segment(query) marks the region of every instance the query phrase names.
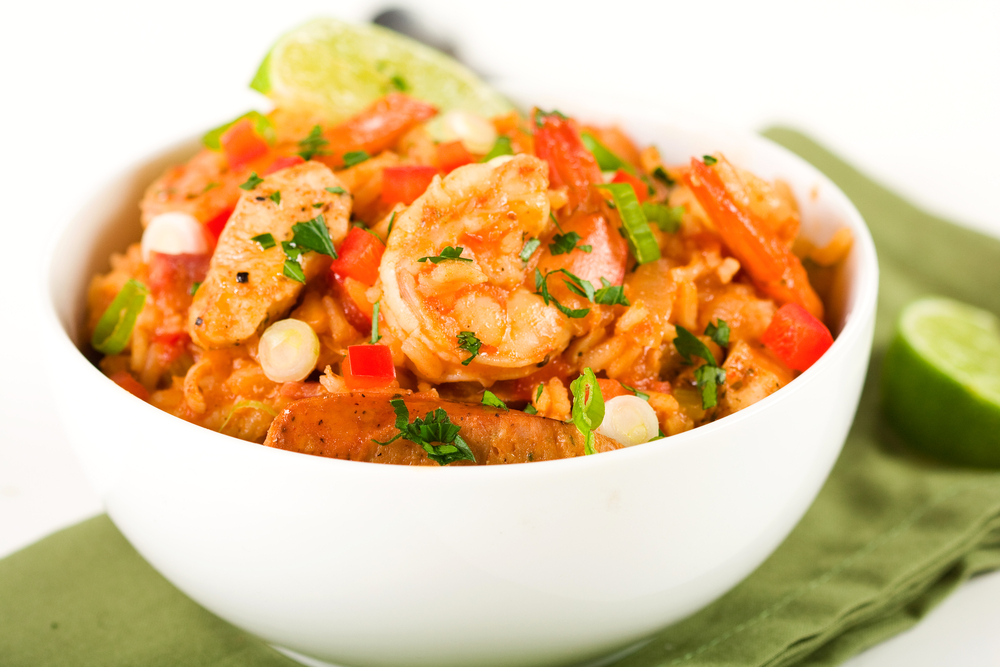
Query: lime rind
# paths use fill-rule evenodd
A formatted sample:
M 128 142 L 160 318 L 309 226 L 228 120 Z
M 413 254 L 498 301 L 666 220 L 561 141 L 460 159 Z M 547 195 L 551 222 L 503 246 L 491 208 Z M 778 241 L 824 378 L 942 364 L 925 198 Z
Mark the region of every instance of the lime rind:
M 1000 395 L 996 390 L 1000 361 L 1000 322 L 991 314 L 964 304 L 940 298 L 928 298 L 910 304 L 901 315 L 898 333 L 887 350 L 882 373 L 883 407 L 890 422 L 912 447 L 942 460 L 966 465 L 1000 468 Z
M 334 19 L 320 18 L 308 22 L 292 30 L 277 41 L 265 58 L 251 83 L 251 87 L 268 95 L 279 105 L 311 108 L 334 120 L 358 113 L 377 99 L 391 92 L 400 91 L 434 104 L 440 110 L 463 109 L 487 117 L 509 112 L 513 107 L 506 99 L 467 68 L 448 56 L 420 43 L 379 26 L 349 24 Z

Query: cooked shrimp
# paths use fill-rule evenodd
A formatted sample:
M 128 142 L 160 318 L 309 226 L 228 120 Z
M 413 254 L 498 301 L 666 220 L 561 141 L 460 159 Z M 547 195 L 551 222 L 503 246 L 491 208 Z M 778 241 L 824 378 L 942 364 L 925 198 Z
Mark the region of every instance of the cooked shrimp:
M 372 440 L 387 441 L 399 432 L 395 425 L 395 415 L 389 394 L 355 393 L 322 395 L 297 401 L 288 406 L 272 423 L 265 444 L 272 447 L 339 459 L 409 465 L 435 465 L 420 446 L 403 438 L 386 445 L 377 444 Z M 412 420 L 439 408 L 444 410 L 452 423 L 460 427 L 460 435 L 472 451 L 477 464 L 519 463 L 572 457 L 584 455 L 584 436 L 574 425 L 513 410 L 506 413 L 492 407 L 411 396 L 404 399 Z M 599 452 L 620 449 L 621 445 L 608 437 L 594 433 L 594 449 Z
M 565 316 L 526 287 L 530 265 L 519 257 L 526 241 L 541 236 L 549 221 L 548 182 L 545 163 L 532 156 L 520 155 L 505 161 L 468 165 L 455 170 L 443 180 L 436 177 L 424 194 L 397 218 L 381 263 L 382 309 L 387 324 L 403 343 L 401 347 L 415 373 L 433 382 L 478 381 L 486 386 L 497 380 L 523 377 L 538 369 L 534 366 L 564 350 L 572 335 Z M 463 365 L 471 353 L 459 348 L 458 334 L 471 330 L 482 344 L 477 357 Z M 437 257 L 446 247 L 462 248 L 461 260 L 449 259 L 435 263 L 420 258 Z
M 277 172 L 243 194 L 230 220 L 221 235 L 204 282 L 197 291 L 189 313 L 188 330 L 193 341 L 205 348 L 214 349 L 236 345 L 253 335 L 261 325 L 278 318 L 293 306 L 304 285 L 283 275 L 285 255 L 280 243 L 291 238 L 293 225 L 322 214 L 331 238 L 335 243 L 346 236 L 350 211 L 350 197 L 329 192 L 325 188 L 342 188 L 342 182 L 325 166 L 314 161 Z M 325 257 L 309 251 L 301 256 L 302 269 L 307 281 L 318 274 L 327 265 Z M 270 232 L 278 245 L 264 250 L 252 237 Z M 276 192 L 280 192 L 280 203 L 271 196 Z

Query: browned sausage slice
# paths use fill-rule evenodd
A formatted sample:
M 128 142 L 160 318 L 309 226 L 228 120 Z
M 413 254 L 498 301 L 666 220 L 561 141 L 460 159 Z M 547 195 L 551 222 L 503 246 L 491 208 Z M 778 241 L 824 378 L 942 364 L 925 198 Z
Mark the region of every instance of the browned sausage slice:
M 419 445 L 401 438 L 387 445 L 378 445 L 373 439 L 385 442 L 398 433 L 390 395 L 355 393 L 329 394 L 299 400 L 287 407 L 271 424 L 265 445 L 315 455 L 351 460 L 409 465 L 436 465 Z M 508 412 L 476 404 L 459 403 L 419 397 L 403 397 L 412 421 L 438 408 L 444 409 L 453 423 L 460 427 L 459 433 L 472 451 L 478 464 L 520 463 L 580 456 L 584 455 L 584 437 L 574 425 L 513 410 Z M 594 433 L 594 448 L 598 453 L 622 447 L 615 440 Z

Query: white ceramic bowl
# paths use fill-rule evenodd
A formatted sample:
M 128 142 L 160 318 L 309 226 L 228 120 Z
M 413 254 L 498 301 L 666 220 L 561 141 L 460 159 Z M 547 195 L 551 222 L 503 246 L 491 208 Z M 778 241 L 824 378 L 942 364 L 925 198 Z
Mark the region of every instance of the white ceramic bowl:
M 106 270 L 109 253 L 140 237 L 136 204 L 145 185 L 165 166 L 193 152 L 193 142 L 162 153 L 114 178 L 64 229 L 46 259 L 45 294 L 53 392 L 78 457 L 116 525 L 151 564 L 185 593 L 223 618 L 275 644 L 323 660 L 350 665 L 548 665 L 593 660 L 632 645 L 711 602 L 750 573 L 777 547 L 809 506 L 838 455 L 856 409 L 871 347 L 878 277 L 874 247 L 862 219 L 846 197 L 815 169 L 786 151 L 752 134 L 684 126 L 631 113 L 619 119 L 596 108 L 564 105 L 560 108 L 588 121 L 620 120 L 641 143 L 656 142 L 669 162 L 720 150 L 736 163 L 768 178 L 781 177 L 790 183 L 801 205 L 806 236 L 821 241 L 846 224 L 856 237 L 832 311 L 838 340 L 820 361 L 785 388 L 745 410 L 698 429 L 657 442 L 585 458 L 496 467 L 414 468 L 325 459 L 253 445 L 197 427 L 160 411 L 118 388 L 81 354 L 86 288 L 92 273 Z

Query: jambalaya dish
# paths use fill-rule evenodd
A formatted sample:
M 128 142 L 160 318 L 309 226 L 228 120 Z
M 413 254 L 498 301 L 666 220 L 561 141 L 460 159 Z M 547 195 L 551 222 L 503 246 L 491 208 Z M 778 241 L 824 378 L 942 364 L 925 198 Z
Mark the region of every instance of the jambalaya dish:
M 267 116 L 252 112 L 205 136 L 205 148 L 152 183 L 141 202 L 142 241 L 111 257 L 109 272 L 93 278 L 89 291 L 89 329 L 102 371 L 126 390 L 180 419 L 248 441 L 326 457 L 398 464 L 484 464 L 538 461 L 602 452 L 669 437 L 741 410 L 778 390 L 817 360 L 833 342 L 816 289 L 851 248 L 846 228 L 820 249 L 799 238 L 800 214 L 787 184 L 760 179 L 718 154 L 692 157 L 688 164 L 663 164 L 656 146 L 639 147 L 618 127 L 589 127 L 556 111 L 483 118 L 461 110 L 440 114 L 433 106 L 402 93 L 392 93 L 338 125 L 299 109 L 278 108 Z M 447 141 L 433 138 L 427 124 L 433 118 L 451 133 Z

